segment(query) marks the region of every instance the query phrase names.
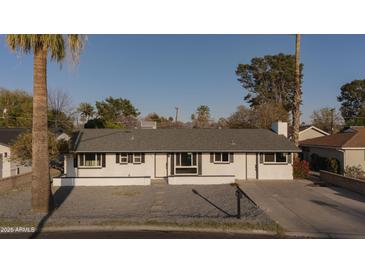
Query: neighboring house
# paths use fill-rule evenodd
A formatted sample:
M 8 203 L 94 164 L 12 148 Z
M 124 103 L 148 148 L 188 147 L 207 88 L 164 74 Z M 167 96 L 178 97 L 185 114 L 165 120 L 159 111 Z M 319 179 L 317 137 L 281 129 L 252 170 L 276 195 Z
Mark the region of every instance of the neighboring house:
M 62 141 L 60 140 L 64 141 L 68 141 L 72 138 L 66 133 L 62 132 L 63 133 L 60 133 L 56 135 L 56 140 L 58 141 Z
M 346 166 L 354 166 L 361 165 L 365 170 L 365 127 L 351 127 L 339 133 L 332 135 L 311 139 L 300 142 L 300 147 L 303 152 L 303 159 L 311 162 L 311 154 L 316 154 L 321 157 L 328 158 L 328 159 L 333 158 L 337 159 L 340 163 L 341 172 L 343 172 Z
M 13 141 L 15 141 L 18 136 L 22 133 L 26 131 L 26 129 L 20 128 L 0 128 L 0 178 L 3 178 L 24 173 L 31 171 L 31 167 L 27 166 L 20 165 L 15 162 L 10 160 L 11 153 L 10 146 Z
M 293 179 L 292 160 L 292 153 L 301 151 L 286 138 L 266 129 L 85 129 L 74 134 L 71 142 L 71 153 L 65 157 L 65 176 L 53 179 L 54 185 L 147 185 L 156 181 L 161 181 L 171 184 L 211 184 L 232 183 L 236 180 L 249 180 L 262 179 L 266 180 L 279 179 Z
M 304 140 L 316 138 L 329 135 L 330 134 L 312 125 L 301 125 L 299 129 L 299 141 L 304 141 Z M 293 137 L 293 128 L 291 127 L 289 127 L 288 133 L 289 139 L 292 139 Z

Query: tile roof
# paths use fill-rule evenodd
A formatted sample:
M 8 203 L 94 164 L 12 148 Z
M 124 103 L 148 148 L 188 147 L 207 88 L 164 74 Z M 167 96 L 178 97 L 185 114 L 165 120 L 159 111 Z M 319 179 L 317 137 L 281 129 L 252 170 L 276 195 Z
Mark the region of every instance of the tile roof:
M 1 144 L 10 145 L 12 141 L 13 141 L 22 133 L 28 130 L 24 128 L 0 128 L 0 142 Z
M 305 140 L 300 142 L 300 146 L 309 146 L 314 145 L 312 146 L 335 147 L 340 147 L 344 148 L 349 147 L 365 147 L 365 127 L 352 127 L 353 131 L 346 131 L 342 132 L 332 135 L 326 136 Z
M 266 129 L 85 129 L 74 134 L 72 138 L 72 143 L 73 151 L 82 152 L 118 152 L 122 151 L 131 152 L 135 151 L 146 152 L 202 151 L 250 151 L 254 152 L 267 151 L 299 152 L 300 150 L 290 141 L 286 138 Z

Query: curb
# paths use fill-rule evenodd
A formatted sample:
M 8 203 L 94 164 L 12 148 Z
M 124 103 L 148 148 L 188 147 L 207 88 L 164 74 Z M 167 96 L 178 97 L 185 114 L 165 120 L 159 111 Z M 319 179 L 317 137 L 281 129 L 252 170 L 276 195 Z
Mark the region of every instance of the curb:
M 74 231 L 102 231 L 106 232 L 117 231 L 147 231 L 145 230 L 154 231 L 169 231 L 198 232 L 212 232 L 241 234 L 245 234 L 273 236 L 279 235 L 275 232 L 263 230 L 249 230 L 229 229 L 207 228 L 196 228 L 173 226 L 167 226 L 145 225 L 120 225 L 116 226 L 106 225 L 76 225 L 72 226 L 62 226 L 58 227 L 46 226 L 40 232 L 58 232 L 65 231 L 69 232 Z

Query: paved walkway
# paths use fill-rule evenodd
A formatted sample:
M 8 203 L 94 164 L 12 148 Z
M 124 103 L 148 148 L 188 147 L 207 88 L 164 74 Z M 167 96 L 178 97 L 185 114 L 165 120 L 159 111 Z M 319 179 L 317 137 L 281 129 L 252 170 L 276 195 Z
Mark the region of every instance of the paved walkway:
M 277 222 L 289 232 L 306 235 L 334 238 L 365 238 L 365 196 L 360 195 L 340 188 L 320 186 L 309 180 L 297 180 L 295 181 L 263 181 L 245 182 L 240 184 L 241 189 L 251 198 L 275 221 Z

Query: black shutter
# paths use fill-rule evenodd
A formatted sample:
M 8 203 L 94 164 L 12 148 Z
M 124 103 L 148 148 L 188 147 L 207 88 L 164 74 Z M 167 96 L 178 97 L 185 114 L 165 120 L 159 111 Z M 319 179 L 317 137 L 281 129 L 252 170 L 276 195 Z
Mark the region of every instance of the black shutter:
M 260 163 L 263 163 L 263 153 L 258 154 L 260 155 Z
M 141 163 L 145 163 L 145 153 L 141 153 Z
M 74 159 L 73 157 L 74 163 L 74 167 L 77 168 L 78 166 L 78 154 L 75 154 L 73 155 Z
M 210 163 L 213 163 L 214 161 L 214 153 L 210 153 Z
M 128 163 L 133 163 L 133 153 L 128 153 Z
M 171 167 L 171 175 L 174 175 L 174 155 L 175 154 L 171 153 L 170 161 Z
M 229 159 L 230 163 L 233 163 L 234 161 L 234 153 L 229 153 Z
M 288 163 L 291 164 L 292 162 L 292 153 L 288 153 Z
M 116 163 L 120 163 L 120 154 L 118 153 L 116 153 Z
M 202 153 L 198 153 L 198 175 L 202 175 Z
M 101 157 L 102 155 L 102 167 L 106 167 L 106 154 L 104 153 L 102 153 Z

